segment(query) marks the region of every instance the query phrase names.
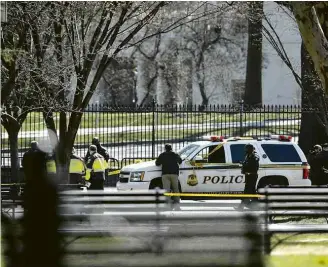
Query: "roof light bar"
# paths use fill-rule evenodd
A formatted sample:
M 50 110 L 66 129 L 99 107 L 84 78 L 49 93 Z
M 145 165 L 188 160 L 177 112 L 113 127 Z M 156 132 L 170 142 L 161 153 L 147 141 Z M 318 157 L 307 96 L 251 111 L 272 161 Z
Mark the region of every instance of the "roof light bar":
M 271 137 L 270 135 L 271 139 L 279 140 L 280 141 L 284 141 L 291 142 L 293 137 L 292 136 L 284 135 L 271 135 Z
M 203 136 L 203 140 L 207 140 L 209 141 L 216 142 L 220 141 L 218 142 L 223 142 L 224 140 L 224 136 Z

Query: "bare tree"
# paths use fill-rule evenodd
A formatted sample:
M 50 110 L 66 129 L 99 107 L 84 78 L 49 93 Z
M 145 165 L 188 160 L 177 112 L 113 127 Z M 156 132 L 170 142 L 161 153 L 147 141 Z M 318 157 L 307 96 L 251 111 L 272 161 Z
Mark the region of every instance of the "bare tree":
M 46 53 L 52 37 L 48 32 L 49 25 L 46 18 L 50 14 L 46 12 L 48 3 L 40 3 L 12 2 L 8 4 L 9 22 L 3 26 L 3 34 L 1 38 L 2 51 L 1 54 L 1 82 L 2 86 L 1 97 L 1 123 L 8 133 L 10 145 L 12 181 L 17 181 L 19 169 L 18 148 L 18 134 L 29 112 L 34 111 L 38 111 L 45 107 L 57 107 L 60 105 L 56 101 L 56 90 L 47 90 L 44 88 L 51 89 L 58 88 L 58 82 L 55 77 L 57 73 L 53 67 L 49 73 L 48 62 L 50 55 Z M 37 30 L 41 30 L 45 41 L 42 46 L 35 50 L 34 35 Z
M 327 100 L 322 85 L 313 65 L 312 60 L 302 43 L 301 50 L 301 73 L 297 73 L 293 64 L 279 36 L 275 30 L 268 16 L 264 16 L 263 34 L 285 64 L 290 70 L 301 89 L 302 93 L 302 105 L 303 107 L 299 141 L 300 146 L 304 152 L 308 152 L 309 150 L 314 144 L 328 142 L 328 137 L 326 127 L 328 123 L 327 112 Z M 295 26 L 296 24 L 296 20 L 293 15 L 292 10 L 292 6 L 290 2 L 278 2 L 286 15 L 295 20 Z
M 244 98 L 245 104 L 250 105 L 262 105 L 262 30 L 263 8 L 263 2 L 259 1 L 260 2 L 248 2 L 248 37 L 247 60 L 246 75 L 245 90 L 245 94 Z

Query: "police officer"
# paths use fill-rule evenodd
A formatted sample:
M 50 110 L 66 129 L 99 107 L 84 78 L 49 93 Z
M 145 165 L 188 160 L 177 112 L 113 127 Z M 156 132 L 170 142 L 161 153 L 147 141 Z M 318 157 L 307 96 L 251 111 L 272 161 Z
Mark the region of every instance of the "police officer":
M 104 158 L 98 153 L 97 152 L 97 148 L 94 144 L 89 147 L 89 152 L 90 156 L 86 164 L 87 169 L 86 171 L 86 175 L 85 179 L 87 183 L 87 188 L 89 184 L 89 189 L 92 190 L 103 190 L 104 188 L 105 173 L 106 165 Z
M 50 152 L 46 154 L 46 166 L 48 177 L 51 179 L 56 179 L 53 181 L 57 181 L 56 177 L 57 171 L 56 164 L 56 160 L 54 151 L 50 151 Z
M 26 152 L 24 154 L 22 160 L 22 165 L 24 173 L 25 179 L 28 179 L 35 174 L 38 170 L 35 170 L 33 167 L 33 161 L 34 155 L 38 153 L 39 152 L 41 152 L 38 147 L 38 142 L 36 141 L 32 141 L 30 144 L 30 149 Z
M 256 152 L 254 146 L 251 144 L 247 144 L 245 147 L 245 152 L 246 154 L 245 159 L 242 164 L 242 168 L 241 172 L 245 175 L 245 183 L 244 194 L 256 194 L 256 184 L 258 177 L 259 161 L 259 157 Z M 237 209 L 239 210 L 243 210 L 245 205 L 246 206 L 247 206 L 251 204 L 251 199 L 246 198 L 248 199 L 243 198 L 240 205 Z
M 101 155 L 105 160 L 107 163 L 110 157 L 108 151 L 102 146 L 101 145 L 98 137 L 94 137 L 92 141 L 92 145 L 95 145 L 97 148 L 97 153 Z M 85 161 L 86 162 L 87 162 L 90 156 L 90 151 L 88 151 L 84 159 Z
M 81 183 L 84 175 L 85 175 L 86 171 L 86 167 L 83 159 L 77 155 L 76 156 L 75 149 L 73 146 L 72 151 L 70 158 L 70 165 L 69 169 L 70 177 L 70 184 L 77 184 Z
M 328 185 L 328 143 L 326 143 L 322 145 L 322 155 L 323 169 L 323 173 L 321 181 L 320 180 L 321 185 Z
M 92 141 L 92 145 L 95 145 L 97 148 L 97 152 L 101 155 L 102 155 L 106 162 L 105 179 L 106 180 L 108 181 L 108 174 L 109 168 L 108 163 L 110 156 L 107 150 L 101 145 L 98 137 L 94 137 Z M 90 156 L 89 150 L 84 158 L 85 162 L 87 162 Z
M 55 184 L 49 175 L 49 171 L 54 171 L 51 160 L 51 156 L 40 150 L 36 141 L 31 142 L 31 149 L 23 155 L 22 165 L 24 169 L 26 183 L 23 196 L 24 218 L 22 222 L 22 243 L 21 260 L 22 266 L 58 266 L 58 259 L 60 259 L 60 247 L 62 243 L 57 232 L 60 224 L 60 219 L 58 213 L 58 199 Z M 47 170 L 47 165 L 52 168 Z M 47 160 L 51 161 L 48 164 Z
M 327 185 L 328 183 L 328 149 L 326 144 L 325 144 L 321 146 L 319 145 L 315 145 L 308 155 L 308 161 L 310 165 L 311 169 L 310 170 L 310 178 L 313 186 L 314 185 Z
M 174 193 L 179 193 L 178 179 L 179 173 L 179 166 L 182 162 L 182 160 L 180 156 L 174 152 L 172 151 L 172 147 L 170 144 L 166 144 L 165 147 L 165 152 L 161 153 L 155 162 L 156 166 L 162 166 L 162 178 L 163 188 L 169 192 L 172 186 L 173 192 Z M 179 206 L 180 198 L 179 196 L 175 196 L 174 198 L 173 196 L 174 208 L 176 210 L 180 210 Z

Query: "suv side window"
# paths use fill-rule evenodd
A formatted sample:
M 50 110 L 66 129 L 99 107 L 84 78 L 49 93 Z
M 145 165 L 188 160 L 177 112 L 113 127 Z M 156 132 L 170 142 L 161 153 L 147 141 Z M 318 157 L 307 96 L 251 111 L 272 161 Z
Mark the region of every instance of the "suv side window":
M 226 163 L 224 146 L 221 147 L 215 151 L 211 154 L 210 154 L 217 146 L 218 145 L 214 145 L 205 148 L 200 151 L 196 156 L 200 156 L 205 160 L 207 160 L 207 163 Z
M 232 162 L 233 163 L 239 163 L 243 161 L 244 161 L 245 157 L 245 144 L 231 144 L 230 147 Z
M 208 156 L 208 163 L 226 163 L 225 157 L 225 153 L 224 146 L 221 146 L 221 147 Z M 218 146 L 212 146 L 210 147 L 209 148 L 209 153 L 210 153 Z
M 299 155 L 294 146 L 295 145 L 289 144 L 262 144 L 262 147 L 269 159 L 273 162 L 301 162 L 301 159 Z

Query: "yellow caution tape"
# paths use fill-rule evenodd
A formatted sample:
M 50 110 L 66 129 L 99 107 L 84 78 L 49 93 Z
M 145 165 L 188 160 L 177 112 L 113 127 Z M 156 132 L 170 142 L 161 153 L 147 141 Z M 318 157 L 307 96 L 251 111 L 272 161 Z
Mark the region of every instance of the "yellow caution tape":
M 214 194 L 190 193 L 164 193 L 165 196 L 182 196 L 199 197 L 233 197 L 238 198 L 242 197 L 246 198 L 255 197 L 263 197 L 263 195 L 257 194 Z
M 120 172 L 120 170 L 116 170 L 114 171 L 108 172 L 108 175 L 113 175 L 121 173 Z

